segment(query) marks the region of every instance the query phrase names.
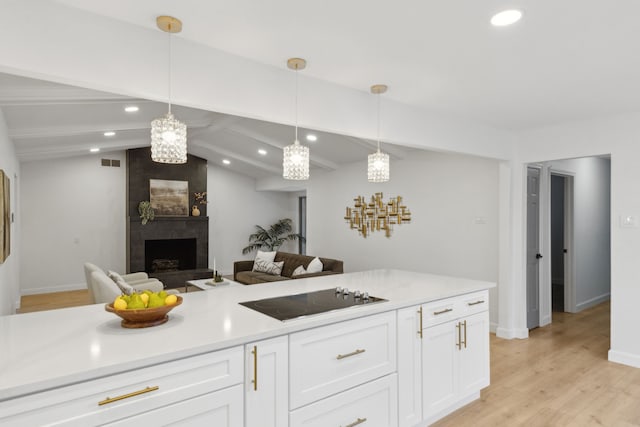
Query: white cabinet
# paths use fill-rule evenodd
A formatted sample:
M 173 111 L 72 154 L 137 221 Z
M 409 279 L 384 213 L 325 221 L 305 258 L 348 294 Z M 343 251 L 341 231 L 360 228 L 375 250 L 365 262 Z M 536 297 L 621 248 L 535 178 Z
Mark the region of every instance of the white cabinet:
M 148 412 L 144 412 L 117 422 L 106 424 L 111 427 L 135 427 L 147 425 L 160 426 L 168 425 L 175 426 L 191 426 L 196 427 L 201 426 L 234 427 L 242 425 L 243 408 L 243 388 L 240 384 L 229 388 L 182 401 Z
M 489 337 L 488 292 L 483 291 L 432 302 L 419 306 L 398 310 L 398 371 L 399 393 L 399 423 L 401 427 L 415 425 L 422 421 L 433 422 L 477 397 L 481 389 L 489 385 Z
M 245 427 L 286 427 L 288 423 L 288 336 L 283 336 L 275 338 L 248 344 L 245 347 Z
M 376 315 L 369 316 L 295 333 L 290 335 L 290 409 L 294 409 L 396 371 L 396 313 L 392 311 Z
M 422 420 L 422 345 L 421 307 L 409 307 L 398 311 L 397 315 L 398 333 L 398 397 L 399 427 L 405 427 L 414 426 Z
M 137 419 L 145 413 L 152 425 L 165 425 L 173 422 L 179 425 L 199 425 L 190 419 L 219 420 L 215 425 L 243 425 L 242 396 L 243 360 L 243 347 L 232 348 L 130 371 L 102 378 L 25 396 L 0 403 L 0 425 L 22 426 L 29 427 L 36 425 L 59 426 L 79 426 L 98 425 L 120 422 L 115 425 L 128 425 L 129 419 Z
M 360 425 L 370 427 L 394 427 L 398 425 L 397 410 L 397 382 L 396 375 L 394 374 L 367 383 L 293 411 L 290 418 L 290 427 L 313 427 L 344 426 L 354 427 Z

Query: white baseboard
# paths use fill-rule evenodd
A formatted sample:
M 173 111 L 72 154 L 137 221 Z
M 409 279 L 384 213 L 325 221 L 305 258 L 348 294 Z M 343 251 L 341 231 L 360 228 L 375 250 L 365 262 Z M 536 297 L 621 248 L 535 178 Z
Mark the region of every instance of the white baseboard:
M 491 333 L 496 334 L 498 328 L 498 324 L 494 322 L 490 322 L 490 331 Z
M 529 333 L 528 329 L 506 329 L 508 328 L 497 327 L 496 332 L 496 336 L 500 338 L 507 339 L 526 339 L 529 337 Z
M 576 306 L 576 312 L 579 312 L 586 309 L 597 305 L 603 302 L 610 300 L 610 293 L 607 293 L 591 299 L 584 302 L 578 303 Z
M 627 353 L 613 350 L 609 350 L 608 355 L 608 359 L 609 361 L 626 365 L 637 368 L 640 368 L 640 355 Z
M 87 289 L 86 283 L 80 283 L 78 284 L 72 284 L 46 287 L 38 288 L 25 289 L 21 290 L 21 295 L 32 295 L 48 293 L 60 292 L 78 290 Z

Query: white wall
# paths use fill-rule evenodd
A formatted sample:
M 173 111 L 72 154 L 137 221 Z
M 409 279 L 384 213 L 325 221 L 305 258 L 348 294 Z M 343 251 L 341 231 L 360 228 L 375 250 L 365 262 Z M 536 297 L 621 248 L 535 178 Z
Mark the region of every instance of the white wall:
M 19 229 L 20 225 L 19 188 L 20 169 L 12 141 L 9 139 L 6 124 L 2 110 L 0 110 L 0 167 L 11 180 L 10 199 L 11 210 L 14 214 L 15 222 L 10 225 L 11 240 L 10 255 L 0 266 L 0 315 L 6 315 L 14 313 L 15 309 L 19 307 L 19 283 L 20 237 Z
M 557 159 L 611 154 L 611 348 L 608 359 L 640 368 L 640 341 L 628 338 L 636 335 L 636 325 L 640 323 L 640 313 L 636 305 L 640 298 L 638 263 L 640 256 L 640 227 L 622 227 L 619 218 L 630 215 L 640 219 L 640 198 L 637 193 L 640 180 L 640 171 L 637 160 L 640 156 L 640 113 L 635 113 L 606 118 L 570 123 L 523 133 L 519 151 L 523 168 L 525 163 Z M 511 231 L 515 235 L 519 235 L 524 228 L 524 217 L 515 215 Z M 523 268 L 522 261 L 513 262 L 514 275 L 519 275 Z M 509 290 L 519 294 L 525 285 L 521 282 L 516 282 Z M 516 185 L 515 200 L 524 200 L 524 190 Z M 523 323 L 517 316 L 512 319 L 516 328 Z M 518 306 L 524 299 L 518 298 Z
M 611 286 L 611 264 L 610 249 L 611 245 L 610 190 L 610 160 L 596 157 L 553 161 L 544 163 L 546 175 L 549 168 L 556 170 L 574 173 L 574 261 L 576 301 L 576 311 L 580 311 L 601 302 L 609 299 Z
M 233 274 L 233 261 L 255 258 L 255 251 L 247 255 L 242 255 L 242 249 L 249 244 L 248 236 L 255 231 L 255 225 L 259 225 L 265 228 L 283 218 L 290 218 L 297 224 L 297 215 L 288 193 L 272 192 L 260 192 L 255 190 L 256 183 L 254 179 L 231 171 L 223 167 L 209 164 L 207 170 L 208 212 L 210 224 L 209 233 L 209 266 L 213 269 L 213 261 L 215 256 L 217 270 L 222 274 Z M 297 242 L 288 242 L 279 249 L 289 252 L 297 252 Z
M 358 162 L 329 173 L 314 175 L 309 183 L 307 195 L 308 211 L 308 254 L 344 260 L 345 271 L 358 271 L 376 268 L 393 268 L 493 281 L 497 281 L 498 269 L 498 161 L 460 155 L 417 151 L 408 158 L 400 161 L 391 160 L 391 180 L 383 184 L 367 183 L 365 162 Z M 390 238 L 379 232 L 364 238 L 355 230 L 351 230 L 343 218 L 346 206 L 353 206 L 353 199 L 360 194 L 368 199 L 379 190 L 383 192 L 385 201 L 400 194 L 412 214 L 412 223 L 396 225 Z M 495 289 L 492 293 L 492 323 L 497 323 L 497 300 Z
M 86 287 L 82 263 L 89 261 L 105 269 L 125 272 L 126 206 L 126 164 L 124 152 L 111 152 L 104 155 L 91 155 L 46 161 L 22 163 L 21 198 L 22 222 L 21 226 L 22 248 L 20 269 L 22 294 L 52 292 Z M 122 167 L 102 167 L 99 160 L 103 158 L 120 159 Z

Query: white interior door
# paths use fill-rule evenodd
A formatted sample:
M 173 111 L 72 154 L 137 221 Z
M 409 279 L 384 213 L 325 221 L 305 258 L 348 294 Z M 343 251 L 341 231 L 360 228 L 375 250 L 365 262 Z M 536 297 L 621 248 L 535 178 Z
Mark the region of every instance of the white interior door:
M 526 272 L 527 276 L 526 280 L 527 294 L 527 328 L 531 329 L 538 327 L 540 323 L 539 284 L 540 277 L 539 266 L 539 261 L 542 256 L 540 253 L 539 229 L 540 231 L 540 200 L 539 196 L 540 182 L 540 168 L 528 167 L 527 172 L 527 251 L 526 255 L 527 265 Z

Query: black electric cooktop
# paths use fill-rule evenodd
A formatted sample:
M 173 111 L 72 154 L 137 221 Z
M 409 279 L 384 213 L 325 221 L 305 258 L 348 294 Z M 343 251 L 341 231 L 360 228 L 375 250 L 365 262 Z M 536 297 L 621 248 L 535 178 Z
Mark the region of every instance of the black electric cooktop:
M 370 304 L 387 301 L 387 300 L 371 296 L 357 295 L 353 292 L 345 293 L 341 290 L 333 288 L 325 290 L 252 301 L 238 303 L 279 320 L 284 321 L 297 318 L 326 312 L 350 307 Z

